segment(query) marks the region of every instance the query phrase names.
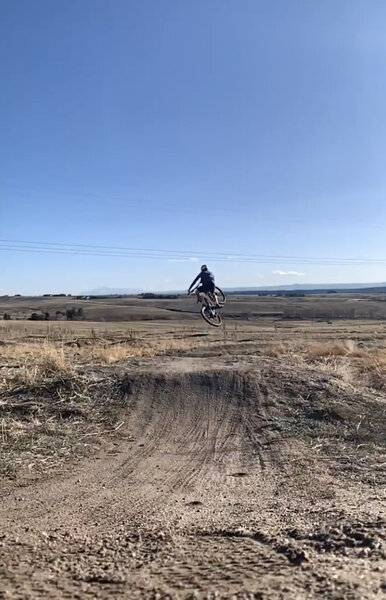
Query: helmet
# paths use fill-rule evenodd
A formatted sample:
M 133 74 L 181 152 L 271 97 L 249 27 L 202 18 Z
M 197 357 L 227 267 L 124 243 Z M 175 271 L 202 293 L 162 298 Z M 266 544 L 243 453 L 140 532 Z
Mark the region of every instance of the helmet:
M 202 265 L 201 267 L 201 271 L 207 271 L 208 269 L 207 265 Z

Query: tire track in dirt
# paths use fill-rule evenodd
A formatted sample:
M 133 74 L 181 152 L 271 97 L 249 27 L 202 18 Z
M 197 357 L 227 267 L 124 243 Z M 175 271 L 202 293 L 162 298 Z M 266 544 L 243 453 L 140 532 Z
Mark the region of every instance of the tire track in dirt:
M 200 374 L 188 376 L 181 386 L 177 386 L 164 400 L 165 393 L 162 389 L 158 391 L 163 408 L 162 419 L 158 414 L 159 408 L 153 411 L 153 418 L 144 434 L 144 447 L 128 458 L 116 473 L 115 479 L 120 481 L 124 478 L 131 490 L 132 510 L 142 505 L 145 496 L 147 503 L 163 501 L 170 493 L 193 487 L 197 490 L 204 480 L 208 485 L 214 477 L 217 484 L 222 480 L 222 485 L 229 485 L 229 472 L 244 464 L 244 455 L 247 446 L 253 446 L 252 454 L 259 456 L 258 465 L 260 470 L 264 465 L 264 448 L 256 432 L 251 433 L 252 429 L 261 429 L 257 424 L 258 418 L 251 422 L 248 414 L 250 410 L 246 393 L 240 386 L 240 378 L 235 380 L 233 373 L 229 373 L 213 383 L 213 376 Z M 158 480 L 160 486 L 154 485 L 158 468 L 160 469 Z M 257 468 L 248 459 L 248 468 Z M 260 410 L 258 405 L 253 407 L 253 411 Z M 254 397 L 253 402 L 258 403 L 259 397 Z
M 184 590 L 185 597 L 189 597 L 189 593 L 204 598 L 207 594 L 214 593 L 229 598 L 241 592 L 245 594 L 251 593 L 255 594 L 262 593 L 270 579 L 281 577 L 292 577 L 291 567 L 284 557 L 280 557 L 273 550 L 267 549 L 250 539 L 235 538 L 202 537 L 192 536 L 184 539 L 184 546 L 177 555 L 157 565 L 153 565 L 141 575 L 148 585 L 153 581 L 155 585 L 161 581 L 162 587 L 166 593 L 177 594 L 179 589 Z M 258 580 L 264 576 L 264 583 Z
M 148 441 L 143 449 L 127 459 L 116 474 L 116 480 L 126 479 L 131 489 L 132 500 L 131 509 L 141 506 L 145 497 L 148 504 L 153 501 L 160 502 L 172 492 L 188 487 L 195 480 L 200 477 L 200 473 L 205 473 L 208 463 L 218 455 L 217 446 L 224 445 L 229 427 L 228 413 L 232 410 L 232 406 L 218 398 L 216 394 L 202 386 L 201 381 L 187 382 L 182 386 L 177 388 L 173 394 L 168 396 L 162 420 L 151 424 L 151 431 L 146 432 L 144 439 Z M 159 486 L 154 485 L 158 467 L 160 469 Z M 224 432 L 220 435 L 222 428 Z

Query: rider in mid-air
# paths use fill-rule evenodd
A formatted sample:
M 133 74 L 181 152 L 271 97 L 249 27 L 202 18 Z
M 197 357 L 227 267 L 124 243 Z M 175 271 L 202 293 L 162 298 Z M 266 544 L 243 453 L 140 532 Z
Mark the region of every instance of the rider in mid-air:
M 215 303 L 217 308 L 221 308 L 215 291 L 215 280 L 214 276 L 208 269 L 207 265 L 201 265 L 201 272 L 197 276 L 192 283 L 189 288 L 188 293 L 190 293 L 196 283 L 200 280 L 200 284 L 196 291 L 197 299 L 197 304 L 200 300 L 200 293 L 206 293 L 213 299 Z

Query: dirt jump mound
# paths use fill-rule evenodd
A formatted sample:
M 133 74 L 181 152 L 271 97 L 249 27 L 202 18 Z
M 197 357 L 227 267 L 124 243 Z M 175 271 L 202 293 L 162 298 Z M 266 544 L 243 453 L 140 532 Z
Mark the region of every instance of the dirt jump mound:
M 376 448 L 382 443 L 384 406 L 375 396 L 365 396 L 338 381 L 315 374 L 312 369 L 296 371 L 272 360 L 255 369 L 229 367 L 210 371 L 203 364 L 187 372 L 177 368 L 129 373 L 121 369 L 95 374 L 94 389 L 95 404 L 103 404 L 104 416 L 113 414 L 120 431 L 97 455 L 79 462 L 58 476 L 14 489 L 4 496 L 1 509 L 0 558 L 0 592 L 11 598 L 262 598 L 266 599 L 337 598 L 370 599 L 382 592 L 386 538 L 379 487 L 383 472 L 378 466 Z

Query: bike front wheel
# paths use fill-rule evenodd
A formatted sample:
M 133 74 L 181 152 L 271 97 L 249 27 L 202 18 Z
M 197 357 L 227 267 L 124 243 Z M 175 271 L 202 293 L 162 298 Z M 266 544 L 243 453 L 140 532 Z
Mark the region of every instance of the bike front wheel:
M 220 316 L 216 310 L 205 304 L 204 304 L 201 309 L 201 315 L 206 322 L 215 327 L 217 327 L 221 326 L 222 322 L 221 316 Z

